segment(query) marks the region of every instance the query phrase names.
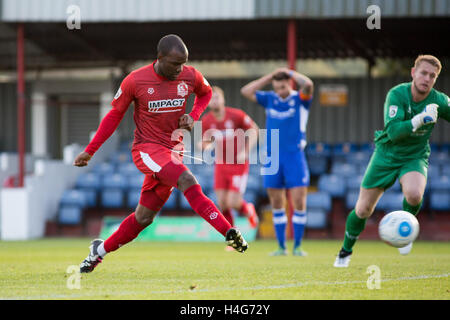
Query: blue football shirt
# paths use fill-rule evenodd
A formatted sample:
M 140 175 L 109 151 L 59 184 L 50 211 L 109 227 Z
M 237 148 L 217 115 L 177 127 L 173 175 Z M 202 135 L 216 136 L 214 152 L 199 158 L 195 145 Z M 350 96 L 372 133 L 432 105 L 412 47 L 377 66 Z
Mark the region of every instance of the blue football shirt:
M 292 90 L 289 96 L 283 99 L 273 91 L 256 91 L 255 95 L 258 103 L 266 109 L 266 127 L 268 131 L 267 136 L 267 151 L 270 155 L 271 139 L 270 129 L 279 129 L 279 151 L 296 151 L 303 150 L 306 145 L 306 129 L 312 97 L 303 97 L 298 91 Z

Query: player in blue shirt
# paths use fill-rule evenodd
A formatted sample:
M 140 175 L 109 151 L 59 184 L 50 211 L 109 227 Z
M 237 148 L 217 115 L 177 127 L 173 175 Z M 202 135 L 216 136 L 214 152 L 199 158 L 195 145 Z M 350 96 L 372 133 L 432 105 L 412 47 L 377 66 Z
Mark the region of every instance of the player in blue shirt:
M 294 232 L 294 245 L 293 254 L 297 256 L 307 255 L 300 248 L 306 222 L 306 206 L 307 190 L 310 180 L 309 172 L 305 155 L 303 151 L 306 145 L 306 128 L 314 87 L 313 82 L 307 76 L 286 68 L 279 68 L 273 72 L 249 83 L 241 89 L 241 94 L 249 100 L 258 103 L 266 109 L 266 127 L 268 131 L 267 140 L 267 151 L 268 157 L 279 161 L 277 174 L 264 174 L 264 186 L 267 190 L 273 212 L 273 220 L 279 247 L 272 255 L 287 255 L 286 243 L 286 236 L 287 216 L 285 211 L 286 197 L 286 188 L 290 192 L 293 201 L 294 213 L 292 220 Z M 279 129 L 278 155 L 274 154 L 276 150 L 271 151 L 270 130 Z M 299 91 L 293 90 L 290 80 L 294 80 L 299 87 Z M 272 83 L 273 91 L 261 91 L 265 86 Z

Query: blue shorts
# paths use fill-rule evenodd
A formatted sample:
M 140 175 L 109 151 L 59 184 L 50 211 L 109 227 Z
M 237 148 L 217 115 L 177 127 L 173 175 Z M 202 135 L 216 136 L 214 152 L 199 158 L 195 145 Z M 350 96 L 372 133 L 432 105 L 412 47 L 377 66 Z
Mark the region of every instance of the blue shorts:
M 310 182 L 310 176 L 306 158 L 303 151 L 287 152 L 280 151 L 278 170 L 275 174 L 270 175 L 268 174 L 264 174 L 263 179 L 264 179 L 264 188 L 275 188 L 279 189 L 284 188 L 288 189 L 298 187 L 309 186 Z M 274 164 L 270 163 L 264 166 L 264 172 L 265 173 L 272 170 L 265 170 L 265 169 Z

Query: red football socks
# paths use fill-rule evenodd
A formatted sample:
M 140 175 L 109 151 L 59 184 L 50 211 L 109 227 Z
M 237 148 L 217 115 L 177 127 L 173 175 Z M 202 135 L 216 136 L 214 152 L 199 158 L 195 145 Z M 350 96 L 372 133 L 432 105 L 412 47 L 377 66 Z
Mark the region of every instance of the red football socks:
M 104 241 L 104 248 L 107 253 L 116 250 L 120 247 L 130 242 L 135 239 L 138 235 L 146 227 L 144 227 L 138 223 L 135 217 L 135 213 L 134 212 L 123 220 L 119 227 L 109 238 Z
M 241 213 L 245 215 L 246 216 L 250 215 L 249 214 L 247 206 L 247 202 L 244 200 L 242 200 L 241 207 L 239 211 Z
M 184 194 L 187 200 L 195 212 L 203 218 L 210 224 L 219 232 L 225 237 L 226 233 L 231 227 L 230 223 L 227 220 L 217 208 L 211 200 L 205 196 L 199 184 L 197 184 L 192 186 L 185 190 Z
M 224 216 L 230 224 L 231 225 L 233 226 L 234 224 L 234 218 L 232 214 L 232 210 L 231 209 L 227 209 L 223 211 L 223 214 Z

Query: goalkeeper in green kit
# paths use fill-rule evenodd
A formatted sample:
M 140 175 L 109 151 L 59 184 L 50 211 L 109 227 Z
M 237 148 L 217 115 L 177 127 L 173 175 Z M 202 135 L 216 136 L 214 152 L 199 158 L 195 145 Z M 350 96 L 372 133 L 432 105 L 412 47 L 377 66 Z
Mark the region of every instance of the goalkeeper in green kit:
M 375 132 L 375 150 L 371 158 L 362 181 L 359 196 L 355 208 L 347 216 L 344 243 L 334 263 L 334 267 L 348 267 L 354 244 L 365 227 L 366 221 L 372 214 L 378 201 L 386 189 L 392 186 L 397 179 L 399 179 L 404 197 L 403 202 L 403 210 L 417 215 L 420 210 L 427 180 L 428 159 L 430 154 L 429 139 L 438 118 L 442 118 L 450 123 L 450 98 L 446 95 L 433 88 L 442 67 L 440 62 L 436 57 L 429 55 L 421 55 L 416 60 L 414 66 L 411 70 L 412 82 L 397 85 L 388 92 L 384 106 L 384 130 Z M 412 248 L 412 243 L 398 250 L 402 254 L 408 254 Z

